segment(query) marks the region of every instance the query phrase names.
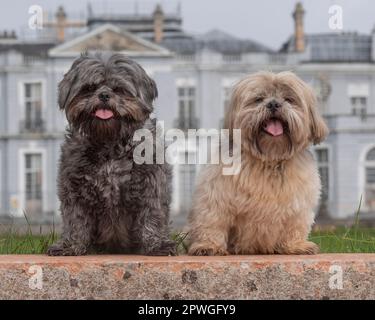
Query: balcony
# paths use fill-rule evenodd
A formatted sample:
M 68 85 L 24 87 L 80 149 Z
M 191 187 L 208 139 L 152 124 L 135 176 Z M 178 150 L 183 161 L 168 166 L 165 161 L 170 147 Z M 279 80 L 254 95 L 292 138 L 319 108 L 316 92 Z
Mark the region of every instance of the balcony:
M 330 129 L 331 133 L 338 132 L 374 132 L 375 128 L 375 115 L 368 114 L 364 117 L 357 115 L 326 115 L 324 116 L 328 125 Z
M 242 61 L 242 55 L 240 54 L 223 54 L 222 57 L 222 61 L 225 63 L 230 63 L 228 64 L 235 63 L 241 63 Z
M 174 128 L 186 131 L 189 129 L 198 129 L 199 127 L 199 122 L 198 118 L 194 117 L 194 118 L 176 118 L 173 124 Z
M 37 134 L 44 133 L 45 131 L 45 121 L 42 119 L 28 119 L 26 120 L 22 120 L 20 123 L 20 132 L 24 134 L 29 134 L 29 133 L 33 134 Z

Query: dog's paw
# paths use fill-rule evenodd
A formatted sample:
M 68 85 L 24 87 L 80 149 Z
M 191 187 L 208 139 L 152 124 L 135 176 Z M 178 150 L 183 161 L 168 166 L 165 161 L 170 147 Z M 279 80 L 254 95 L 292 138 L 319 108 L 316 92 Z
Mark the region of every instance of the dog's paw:
M 313 242 L 309 241 L 296 241 L 298 242 L 290 243 L 284 247 L 279 250 L 278 249 L 278 253 L 283 254 L 307 255 L 311 255 L 318 254 L 319 252 L 319 246 Z
M 88 252 L 87 251 L 86 247 L 82 246 L 65 246 L 61 243 L 57 243 L 52 245 L 47 249 L 47 255 L 52 256 L 77 256 L 84 255 Z
M 155 256 L 173 256 L 177 255 L 177 251 L 176 244 L 174 241 L 168 239 L 163 241 L 158 245 L 155 247 L 144 250 L 146 251 L 146 255 Z
M 216 246 L 192 245 L 189 249 L 188 253 L 189 255 L 202 256 L 224 256 L 229 254 L 227 250 L 223 248 Z

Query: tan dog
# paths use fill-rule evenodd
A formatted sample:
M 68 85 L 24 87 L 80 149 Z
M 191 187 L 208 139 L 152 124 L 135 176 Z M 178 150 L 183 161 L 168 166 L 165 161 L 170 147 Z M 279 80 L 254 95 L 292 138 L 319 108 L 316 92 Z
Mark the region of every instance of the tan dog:
M 211 165 L 203 170 L 194 195 L 192 210 L 189 219 L 189 239 L 190 245 L 189 254 L 196 255 L 257 254 L 316 254 L 319 249 L 317 245 L 307 240 L 314 218 L 313 210 L 319 200 L 321 185 L 317 167 L 311 154 L 307 149 L 309 145 L 321 142 L 328 135 L 328 130 L 316 107 L 316 99 L 311 88 L 291 72 L 283 72 L 276 74 L 269 72 L 260 72 L 245 78 L 235 86 L 229 110 L 226 116 L 226 129 L 241 129 L 241 169 L 238 175 L 222 175 L 223 165 Z

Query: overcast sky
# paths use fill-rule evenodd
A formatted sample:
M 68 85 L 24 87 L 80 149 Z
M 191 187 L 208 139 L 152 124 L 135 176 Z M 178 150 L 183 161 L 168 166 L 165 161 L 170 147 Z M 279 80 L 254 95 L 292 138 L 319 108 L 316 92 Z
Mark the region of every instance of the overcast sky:
M 176 0 L 146 1 L 138 0 L 138 11 L 150 11 L 156 3 L 160 3 L 169 11 L 176 10 L 176 5 L 180 1 L 184 27 L 187 31 L 200 33 L 217 28 L 239 37 L 256 40 L 273 48 L 279 48 L 284 41 L 290 36 L 293 30 L 293 21 L 291 15 L 297 0 Z M 343 7 L 343 31 L 357 31 L 361 33 L 370 33 L 375 24 L 375 0 L 306 0 L 302 2 L 306 11 L 305 22 L 305 29 L 307 33 L 326 32 L 332 32 L 328 26 L 329 15 L 328 10 L 330 6 L 337 4 Z M 29 18 L 28 11 L 30 5 L 37 4 L 49 12 L 54 12 L 58 5 L 62 4 L 70 16 L 76 18 L 85 13 L 88 1 L 83 0 L 2 0 L 0 14 L 0 29 L 14 29 L 19 31 L 22 26 L 26 26 Z M 103 10 L 119 12 L 123 11 L 134 12 L 137 0 L 92 0 L 94 11 Z

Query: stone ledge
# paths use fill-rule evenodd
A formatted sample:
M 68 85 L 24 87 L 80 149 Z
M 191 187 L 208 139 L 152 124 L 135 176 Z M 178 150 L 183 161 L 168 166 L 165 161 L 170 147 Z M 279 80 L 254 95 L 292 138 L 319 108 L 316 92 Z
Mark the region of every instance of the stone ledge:
M 113 255 L 74 257 L 49 257 L 42 255 L 0 255 L 0 299 L 350 299 L 375 299 L 375 254 L 322 254 L 314 256 L 238 256 L 216 257 L 191 257 L 187 256 L 169 257 L 156 257 Z M 340 283 L 342 274 L 342 290 Z

